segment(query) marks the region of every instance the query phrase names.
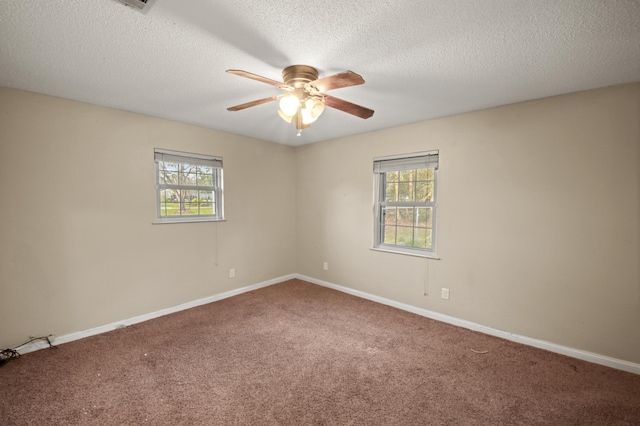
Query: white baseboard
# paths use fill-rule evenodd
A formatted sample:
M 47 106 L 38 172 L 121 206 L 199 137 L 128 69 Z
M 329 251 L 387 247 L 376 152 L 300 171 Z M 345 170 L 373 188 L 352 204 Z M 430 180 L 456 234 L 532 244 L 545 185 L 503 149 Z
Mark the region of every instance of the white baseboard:
M 295 278 L 355 296 L 393 307 L 432 319 L 530 346 L 546 350 L 579 359 L 640 375 L 640 364 L 614 358 L 568 347 L 496 329 L 469 321 L 410 305 L 324 281 L 300 274 L 295 273 L 268 280 L 263 282 L 207 297 L 139 316 L 83 331 L 55 337 L 53 343 L 57 345 L 77 340 L 117 329 L 187 309 L 217 301 Z M 40 340 L 20 348 L 19 353 L 24 354 L 49 347 L 47 342 Z
M 105 325 L 82 331 L 55 337 L 52 341 L 54 345 L 62 344 L 121 328 L 184 310 L 224 299 L 244 293 L 296 278 L 296 274 L 291 274 L 283 276 L 252 285 L 217 294 L 185 303 L 172 307 Z M 50 347 L 47 342 L 40 340 L 24 346 L 19 349 L 19 354 L 23 354 Z
M 640 364 L 635 363 L 576 349 L 496 329 L 469 321 L 421 308 L 399 302 L 320 280 L 300 274 L 294 274 L 295 278 L 336 290 L 355 296 L 393 307 L 432 319 L 447 323 L 519 343 L 590 362 L 633 373 L 640 375 Z

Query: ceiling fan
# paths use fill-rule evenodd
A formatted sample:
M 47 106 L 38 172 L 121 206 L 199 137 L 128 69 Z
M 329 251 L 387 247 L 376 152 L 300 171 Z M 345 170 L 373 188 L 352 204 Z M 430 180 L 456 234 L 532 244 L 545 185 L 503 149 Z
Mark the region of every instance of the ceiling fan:
M 325 105 L 364 119 L 371 117 L 375 113 L 371 109 L 328 95 L 324 92 L 336 89 L 363 84 L 364 80 L 361 76 L 351 71 L 324 77 L 319 79 L 317 70 L 311 66 L 303 65 L 293 65 L 285 68 L 282 72 L 284 82 L 280 82 L 245 71 L 230 69 L 226 72 L 272 85 L 284 90 L 282 94 L 256 100 L 227 108 L 230 111 L 237 111 L 273 101 L 279 100 L 279 107 L 278 114 L 288 123 L 294 122 L 298 131 L 297 135 L 300 136 L 303 129 L 308 128 L 324 111 Z

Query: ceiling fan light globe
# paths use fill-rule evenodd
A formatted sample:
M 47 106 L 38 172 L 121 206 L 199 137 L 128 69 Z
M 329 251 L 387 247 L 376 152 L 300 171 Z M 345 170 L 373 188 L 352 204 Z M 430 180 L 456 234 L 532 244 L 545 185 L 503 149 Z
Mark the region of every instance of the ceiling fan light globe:
M 313 118 L 316 119 L 323 113 L 325 105 L 324 104 L 320 99 L 314 98 L 308 98 L 305 102 L 305 108 L 309 110 Z
M 301 112 L 302 120 L 303 124 L 310 124 L 317 120 L 317 115 L 315 118 L 312 113 L 312 110 L 307 108 L 303 108 L 300 112 Z
M 278 113 L 279 115 L 285 122 L 290 123 L 292 122 L 293 116 L 285 114 L 282 110 L 283 109 L 278 109 Z
M 288 95 L 281 98 L 279 103 L 280 109 L 285 115 L 290 116 L 294 116 L 298 109 L 300 103 L 298 97 L 294 95 Z

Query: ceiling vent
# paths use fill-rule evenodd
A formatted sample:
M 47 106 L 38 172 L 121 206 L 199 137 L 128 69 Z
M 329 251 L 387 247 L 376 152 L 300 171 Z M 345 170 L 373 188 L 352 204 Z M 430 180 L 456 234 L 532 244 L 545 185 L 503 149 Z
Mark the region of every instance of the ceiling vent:
M 142 10 L 146 7 L 149 2 L 149 0 L 118 0 L 119 2 L 131 7 Z

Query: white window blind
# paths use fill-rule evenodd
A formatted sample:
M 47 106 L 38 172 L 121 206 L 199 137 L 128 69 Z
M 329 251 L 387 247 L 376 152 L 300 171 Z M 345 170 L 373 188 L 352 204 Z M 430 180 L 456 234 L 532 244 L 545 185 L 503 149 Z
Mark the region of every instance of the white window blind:
M 178 163 L 194 165 L 195 166 L 200 166 L 216 168 L 222 168 L 223 166 L 222 159 L 218 157 L 208 156 L 196 154 L 191 154 L 168 151 L 164 151 L 156 149 L 154 153 L 156 163 L 157 162 Z
M 399 171 L 431 168 L 438 169 L 438 153 L 436 152 L 413 157 L 395 158 L 374 160 L 374 173 L 384 173 L 394 171 Z

